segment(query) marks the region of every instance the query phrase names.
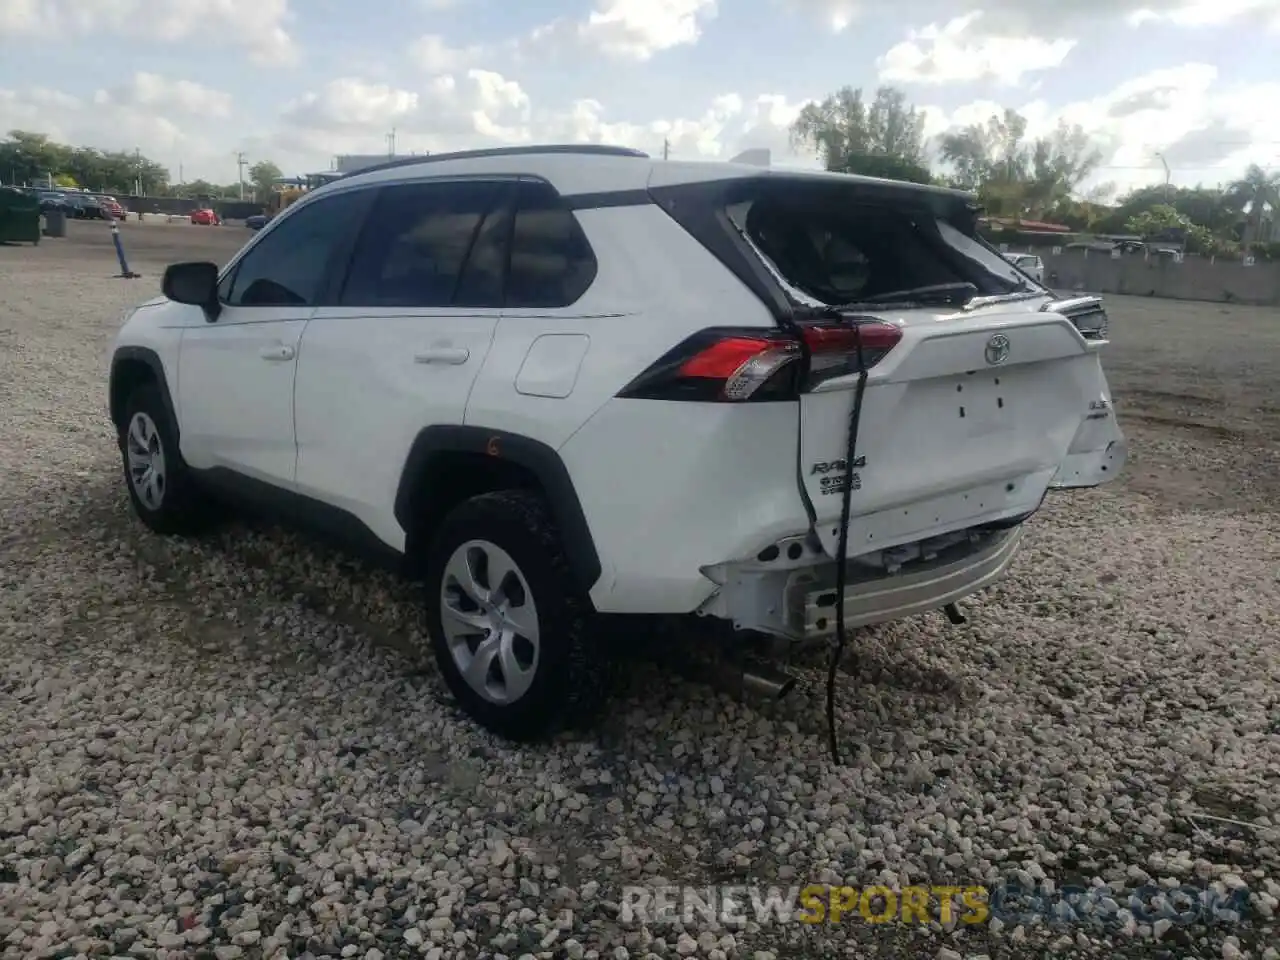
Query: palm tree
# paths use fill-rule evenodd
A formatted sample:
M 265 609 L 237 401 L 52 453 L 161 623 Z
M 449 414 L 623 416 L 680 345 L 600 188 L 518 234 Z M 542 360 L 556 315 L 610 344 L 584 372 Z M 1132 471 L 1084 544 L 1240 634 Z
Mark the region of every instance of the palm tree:
M 1268 172 L 1256 164 L 1250 164 L 1242 178 L 1228 185 L 1224 193 L 1224 199 L 1235 210 L 1247 216 L 1244 240 L 1246 245 L 1257 243 L 1261 235 L 1265 212 L 1269 209 L 1274 217 L 1280 212 L 1280 172 Z

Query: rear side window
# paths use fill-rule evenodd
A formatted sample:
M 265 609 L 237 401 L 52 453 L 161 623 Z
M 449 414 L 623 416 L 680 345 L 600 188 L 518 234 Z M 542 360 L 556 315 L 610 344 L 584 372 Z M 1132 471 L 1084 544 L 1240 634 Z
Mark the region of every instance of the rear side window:
M 358 191 L 347 191 L 311 201 L 291 212 L 252 246 L 220 286 L 220 293 L 227 304 L 233 306 L 318 306 L 339 252 L 346 249 L 353 232 L 358 229 L 366 198 Z
M 548 184 L 535 181 L 522 181 L 511 239 L 510 259 L 505 302 L 509 308 L 553 308 L 570 306 L 584 294 L 594 280 L 597 272 L 596 259 L 577 219 Z
M 509 227 L 509 211 L 505 207 L 513 185 L 496 181 L 440 181 L 392 186 L 381 190 L 355 250 L 341 299 L 342 305 L 377 307 L 437 307 L 464 306 L 497 308 L 501 306 L 505 240 Z
M 859 193 L 842 186 L 813 188 L 783 181 L 772 185 L 759 185 L 753 197 L 737 199 L 727 209 L 730 219 L 781 282 L 801 299 L 831 304 L 900 299 L 961 302 L 972 297 L 1036 289 L 1030 280 L 1000 253 L 938 215 L 925 197 L 881 198 Z

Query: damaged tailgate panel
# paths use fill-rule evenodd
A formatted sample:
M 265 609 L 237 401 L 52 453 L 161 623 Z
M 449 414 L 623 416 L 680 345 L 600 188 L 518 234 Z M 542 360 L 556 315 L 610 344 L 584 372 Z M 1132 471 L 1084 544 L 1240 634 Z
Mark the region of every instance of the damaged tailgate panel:
M 1037 510 L 1049 487 L 1092 486 L 1116 476 L 1125 458 L 1124 440 L 1117 427 L 1096 344 L 1086 342 L 1070 321 L 1060 315 L 1015 308 L 966 313 L 882 315 L 903 327 L 902 342 L 871 370 L 864 397 L 855 462 L 849 471 L 843 460 L 856 377 L 846 377 L 824 384 L 801 400 L 801 469 L 803 489 L 815 512 L 815 532 L 830 556 L 838 550 L 841 495 L 846 481 L 853 485 L 848 555 L 855 556 L 960 529 L 1024 516 Z

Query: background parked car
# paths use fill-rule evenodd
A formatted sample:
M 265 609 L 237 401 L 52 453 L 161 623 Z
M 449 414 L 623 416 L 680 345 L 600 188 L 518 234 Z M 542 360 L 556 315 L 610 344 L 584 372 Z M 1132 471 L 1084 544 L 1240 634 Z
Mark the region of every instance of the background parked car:
M 245 226 L 252 230 L 259 230 L 263 228 L 270 219 L 267 215 L 263 214 L 248 216 L 244 222 Z
M 1030 254 L 1012 254 L 1008 257 L 1014 265 L 1040 283 L 1044 281 L 1044 265 L 1042 260 L 1038 255 Z
M 192 224 L 203 225 L 221 225 L 221 220 L 216 212 L 211 208 L 202 208 L 196 210 L 191 213 L 190 218 Z
M 61 212 L 69 216 L 75 215 L 76 207 L 67 194 L 59 191 L 35 191 L 35 195 L 39 201 L 41 214 L 53 211 Z
M 66 194 L 73 206 L 73 215 L 78 219 L 107 219 L 108 215 L 98 199 L 92 195 L 80 193 Z
M 126 218 L 127 212 L 115 198 L 110 196 L 99 196 L 97 198 L 104 212 L 107 217 L 122 220 Z

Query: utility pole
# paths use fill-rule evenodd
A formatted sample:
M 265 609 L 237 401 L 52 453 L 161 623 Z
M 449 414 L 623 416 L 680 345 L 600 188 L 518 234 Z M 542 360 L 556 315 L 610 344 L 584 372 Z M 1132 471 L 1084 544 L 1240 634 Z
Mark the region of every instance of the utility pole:
M 668 138 L 664 137 L 663 148 L 663 159 L 668 160 L 669 158 L 670 146 Z
M 388 156 L 393 158 L 395 155 L 396 129 L 393 127 L 387 135 L 388 151 Z
M 142 170 L 140 148 L 135 148 L 136 195 L 140 196 L 144 196 L 144 186 L 142 176 Z
M 238 170 L 239 192 L 239 199 L 243 201 L 244 197 L 244 167 L 248 164 L 243 152 L 238 152 L 236 156 Z
M 1155 153 L 1156 157 L 1160 160 L 1164 168 L 1165 173 L 1164 196 L 1166 204 L 1169 202 L 1170 197 L 1171 175 L 1171 171 L 1166 159 L 1162 153 Z

